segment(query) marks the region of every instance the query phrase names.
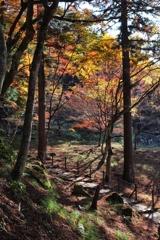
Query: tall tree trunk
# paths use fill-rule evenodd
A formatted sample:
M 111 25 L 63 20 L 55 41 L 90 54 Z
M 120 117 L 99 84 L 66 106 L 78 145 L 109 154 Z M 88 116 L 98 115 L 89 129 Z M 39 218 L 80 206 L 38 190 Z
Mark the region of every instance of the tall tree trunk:
M 43 21 L 40 28 L 37 41 L 37 45 L 36 50 L 34 55 L 30 72 L 28 95 L 28 96 L 25 115 L 23 133 L 22 139 L 18 156 L 15 166 L 11 174 L 14 181 L 15 180 L 19 180 L 23 173 L 28 153 L 28 151 L 30 143 L 32 127 L 33 116 L 34 102 L 35 91 L 36 85 L 36 81 L 38 74 L 38 72 L 42 57 L 43 49 L 47 27 L 52 17 L 53 12 L 55 11 L 58 5 L 58 1 L 55 1 L 50 7 L 45 5 L 45 10 L 43 18 Z M 33 4 L 32 0 L 30 4 Z
M 5 77 L 7 67 L 6 66 L 6 60 L 7 56 L 6 45 L 4 36 L 1 23 L 0 24 L 0 95 L 2 91 L 3 84 Z
M 44 59 L 42 56 L 41 64 L 39 69 L 38 78 L 38 107 L 39 105 L 38 112 L 38 120 L 39 118 L 38 127 L 38 156 L 40 160 L 44 163 L 46 158 L 46 129 L 45 131 L 46 124 L 46 120 L 45 115 L 46 111 L 45 94 L 45 80 L 44 63 Z
M 123 179 L 128 182 L 134 182 L 134 178 L 135 178 L 134 174 L 133 157 L 132 136 L 132 127 L 131 120 L 132 122 L 131 115 L 131 93 L 130 72 L 130 60 L 129 53 L 130 49 L 129 40 L 128 36 L 129 36 L 128 30 L 128 26 L 127 5 L 127 1 L 125 0 L 121 0 L 121 24 L 122 44 L 122 55 L 123 75 L 123 95 L 124 113 L 124 117 L 123 115 L 124 121 L 124 162 Z

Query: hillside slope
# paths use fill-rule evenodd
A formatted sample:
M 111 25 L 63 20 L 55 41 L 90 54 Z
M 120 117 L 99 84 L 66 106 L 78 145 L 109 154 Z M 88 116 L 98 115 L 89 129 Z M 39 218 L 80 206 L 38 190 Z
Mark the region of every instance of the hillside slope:
M 107 240 L 121 239 L 132 240 L 136 239 L 141 240 L 154 240 L 158 239 L 158 224 L 145 219 L 134 210 L 131 221 L 124 217 L 119 206 L 113 206 L 106 202 L 106 195 L 99 198 L 98 205 L 98 210 L 94 212 L 88 211 L 92 198 L 77 196 L 72 196 L 73 183 L 61 178 L 52 172 L 51 159 L 47 162 L 46 166 L 41 168 L 37 161 L 37 165 L 29 163 L 26 169 L 26 173 L 20 182 L 11 182 L 9 174 L 10 168 L 6 168 L 6 162 L 1 160 L 0 173 L 0 239 L 9 240 L 13 239 L 20 240 L 64 240 L 62 239 L 74 240 L 78 239 Z M 73 147 L 82 151 L 86 150 L 86 146 L 74 146 Z M 113 176 L 113 178 L 109 188 L 114 188 L 115 180 Z M 97 182 L 100 180 L 100 172 L 96 172 Z M 58 164 L 58 156 L 59 150 L 57 147 L 57 160 L 55 160 L 55 165 Z M 36 169 L 38 175 L 32 173 Z M 91 197 L 95 196 L 93 191 L 93 195 L 91 192 Z M 113 171 L 119 171 L 118 168 Z M 142 185 L 145 186 L 145 180 Z M 82 206 L 81 210 L 78 206 Z M 144 151 L 142 156 L 145 156 Z M 145 196 L 141 196 L 140 197 L 145 198 Z M 70 168 L 73 163 L 71 163 Z

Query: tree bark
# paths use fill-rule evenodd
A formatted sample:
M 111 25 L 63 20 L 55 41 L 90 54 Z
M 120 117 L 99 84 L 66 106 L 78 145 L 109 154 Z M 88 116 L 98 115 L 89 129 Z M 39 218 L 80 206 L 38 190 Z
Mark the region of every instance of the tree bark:
M 7 67 L 6 66 L 7 62 L 6 64 L 7 54 L 6 45 L 4 36 L 1 23 L 0 24 L 0 95 L 1 95 L 3 84 L 5 77 Z
M 131 113 L 131 90 L 130 69 L 130 58 L 129 54 L 130 50 L 129 40 L 128 36 L 129 36 L 128 30 L 128 26 L 127 5 L 127 1 L 125 0 L 121 0 L 121 24 L 122 44 L 122 55 L 123 75 L 123 101 L 124 107 L 123 105 L 124 112 L 123 116 L 124 124 L 124 162 L 123 179 L 128 182 L 134 182 L 134 178 L 135 178 L 134 174 L 133 157 L 132 136 L 132 127 L 131 120 L 132 122 Z
M 107 143 L 106 143 L 108 147 L 108 153 L 106 161 L 106 173 L 105 180 L 106 182 L 110 182 L 111 180 L 111 161 L 113 153 L 112 151 L 111 142 L 111 135 L 110 132 L 107 139 Z
M 39 118 L 38 125 L 38 157 L 42 163 L 44 163 L 46 158 L 46 129 L 45 131 L 46 124 L 46 120 L 45 115 L 46 111 L 45 94 L 45 80 L 44 63 L 44 59 L 42 58 L 38 74 L 38 108 L 38 120 Z
M 37 45 L 35 53 L 33 58 L 32 65 L 30 71 L 29 86 L 28 91 L 28 95 L 26 109 L 24 123 L 23 134 L 22 138 L 19 152 L 17 160 L 14 168 L 11 174 L 14 181 L 20 179 L 24 171 L 26 161 L 30 144 L 32 127 L 33 116 L 34 104 L 34 100 L 36 85 L 36 81 L 38 74 L 38 72 L 42 57 L 43 49 L 47 27 L 51 19 L 53 14 L 57 7 L 58 6 L 56 0 L 50 7 L 48 6 L 45 7 L 45 13 L 44 11 L 43 21 L 40 28 L 37 41 Z M 32 9 L 31 9 L 33 12 L 33 1 L 29 2 L 32 4 Z

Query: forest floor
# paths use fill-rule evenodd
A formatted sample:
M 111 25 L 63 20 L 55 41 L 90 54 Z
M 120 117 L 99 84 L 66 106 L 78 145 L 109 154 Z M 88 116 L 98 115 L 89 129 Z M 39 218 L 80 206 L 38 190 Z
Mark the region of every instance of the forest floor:
M 9 240 L 13 239 L 22 240 L 64 240 L 88 239 L 93 240 L 112 240 L 116 239 L 125 240 L 158 240 L 158 228 L 159 224 L 151 220 L 153 219 L 147 219 L 133 209 L 133 215 L 131 219 L 125 218 L 122 214 L 118 205 L 111 205 L 105 201 L 107 194 L 100 194 L 96 211 L 89 211 L 95 190 L 89 192 L 91 197 L 77 196 L 72 194 L 75 182 L 78 177 L 87 178 L 89 182 L 104 185 L 103 178 L 103 171 L 105 171 L 105 165 L 98 171 L 95 170 L 100 159 L 100 149 L 94 145 L 84 145 L 73 142 L 68 143 L 60 143 L 56 145 L 48 147 L 48 159 L 45 165 L 46 172 L 48 173 L 47 178 L 49 178 L 53 189 L 49 188 L 45 189 L 38 181 L 35 177 L 26 171 L 22 181 L 14 184 L 10 182 L 10 178 L 4 161 L 1 161 L 0 170 L 0 239 L 4 239 Z M 153 184 L 154 186 L 154 201 L 156 209 L 160 209 L 160 150 L 156 149 L 139 149 L 134 152 L 136 183 L 138 187 L 138 201 L 149 207 L 152 207 L 152 202 Z M 128 197 L 133 192 L 135 185 L 126 183 L 120 180 L 118 185 L 118 180 L 117 176 L 121 177 L 123 168 L 123 152 L 120 146 L 114 146 L 113 151 L 111 181 L 105 184 L 105 188 L 114 191 L 118 191 Z M 30 152 L 31 159 L 36 159 L 34 147 Z M 72 178 L 64 177 L 64 172 L 72 173 Z M 55 155 L 52 162 L 52 153 L 56 154 Z M 31 164 L 29 163 L 26 169 L 29 169 Z M 132 198 L 134 201 L 134 194 Z

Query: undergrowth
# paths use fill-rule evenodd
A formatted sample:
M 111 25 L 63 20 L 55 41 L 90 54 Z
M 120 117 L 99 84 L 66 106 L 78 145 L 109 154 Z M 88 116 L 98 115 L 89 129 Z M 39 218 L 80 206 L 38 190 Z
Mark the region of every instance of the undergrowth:
M 90 219 L 92 218 L 88 218 L 87 213 L 86 215 L 83 211 L 83 215 L 80 211 L 71 209 L 71 207 L 69 210 L 66 208 L 60 205 L 52 195 L 50 196 L 45 196 L 41 201 L 41 208 L 46 212 L 49 214 L 53 214 L 57 215 L 62 218 L 69 224 L 73 227 L 78 234 L 82 236 L 82 239 L 89 240 L 100 240 L 101 238 L 100 233 L 98 227 L 93 220 Z

